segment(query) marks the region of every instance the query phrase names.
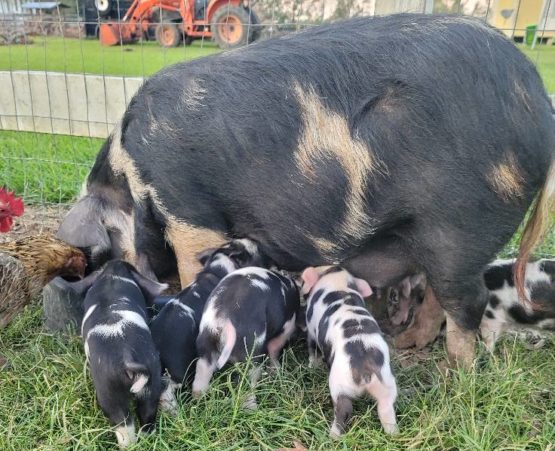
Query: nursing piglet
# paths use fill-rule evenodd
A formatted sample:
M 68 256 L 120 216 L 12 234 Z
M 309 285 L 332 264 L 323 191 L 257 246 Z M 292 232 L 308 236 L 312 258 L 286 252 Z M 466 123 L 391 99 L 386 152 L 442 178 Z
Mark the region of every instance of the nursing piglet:
M 254 367 L 249 374 L 251 386 L 255 385 L 261 370 L 260 363 L 266 353 L 276 365 L 281 350 L 295 330 L 296 315 L 300 301 L 298 288 L 293 280 L 276 272 L 260 268 L 248 267 L 236 271 L 224 278 L 210 296 L 205 308 L 200 325 L 200 332 L 196 343 L 199 356 L 196 366 L 196 372 L 193 387 L 193 395 L 198 396 L 208 388 L 211 377 L 216 369 L 220 369 L 228 362 L 241 362 L 252 356 Z M 245 404 L 245 408 L 256 408 L 256 399 L 252 395 Z
M 153 430 L 161 391 L 161 376 L 160 359 L 147 325 L 147 307 L 157 295 L 167 288 L 167 284 L 160 284 L 146 278 L 137 272 L 134 267 L 123 261 L 115 260 L 107 263 L 103 269 L 90 275 L 81 282 L 76 282 L 76 289 L 82 292 L 86 291 L 84 302 L 85 314 L 82 321 L 82 336 L 98 403 L 112 425 L 116 426 L 116 435 L 120 448 L 125 448 L 136 441 L 135 429 L 132 415 L 128 405 L 132 397 L 136 399 L 137 412 L 142 430 L 146 432 Z
M 352 413 L 352 399 L 368 394 L 377 400 L 378 416 L 386 433 L 397 433 L 397 426 L 394 405 L 397 394 L 396 382 L 390 367 L 389 350 L 377 323 L 366 308 L 364 298 L 372 293 L 367 281 L 353 277 L 350 273 L 338 266 L 317 267 L 309 267 L 302 273 L 303 287 L 303 294 L 308 295 L 306 317 L 308 337 L 308 346 L 310 362 L 314 364 L 317 351 L 321 351 L 329 369 L 329 387 L 334 407 L 334 419 L 330 431 L 331 437 L 337 437 L 345 432 L 346 425 Z
M 150 325 L 153 338 L 160 354 L 163 369 L 167 370 L 170 379 L 161 397 L 160 406 L 174 414 L 177 407 L 175 397 L 175 390 L 181 387 L 182 383 L 189 382 L 194 373 L 193 361 L 197 358 L 196 342 L 203 310 L 209 296 L 220 281 L 227 275 L 241 266 L 248 265 L 265 265 L 270 263 L 258 250 L 256 243 L 247 239 L 238 239 L 230 242 L 218 249 L 206 252 L 201 256 L 200 261 L 204 266 L 203 270 L 196 276 L 195 281 L 167 303 L 153 320 Z
M 484 280 L 489 292 L 489 300 L 480 327 L 481 336 L 488 350 L 493 352 L 497 340 L 505 331 L 524 329 L 555 331 L 555 259 L 541 259 L 527 263 L 525 285 L 527 296 L 534 304 L 521 303 L 513 280 L 513 267 L 516 260 L 499 260 L 488 265 L 484 274 Z

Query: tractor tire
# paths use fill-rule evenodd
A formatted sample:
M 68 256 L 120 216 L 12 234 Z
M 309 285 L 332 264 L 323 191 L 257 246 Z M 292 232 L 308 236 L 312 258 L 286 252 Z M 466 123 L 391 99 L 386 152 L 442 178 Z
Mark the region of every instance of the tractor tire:
M 180 43 L 182 39 L 182 32 L 178 29 L 178 25 L 174 23 L 162 23 L 157 26 L 156 31 L 156 38 L 160 45 L 161 46 L 166 48 L 177 47 Z
M 189 46 L 194 42 L 194 38 L 190 36 L 185 36 L 184 39 L 184 44 L 185 46 Z
M 94 0 L 95 7 L 97 11 L 99 16 L 104 18 L 110 16 L 111 13 L 113 8 L 113 0 Z
M 253 13 L 243 7 L 228 5 L 226 4 L 217 9 L 214 14 L 212 19 L 211 26 L 212 35 L 214 40 L 219 47 L 223 49 L 231 49 L 243 46 L 253 41 L 254 32 L 253 19 L 257 20 Z
M 260 21 L 252 9 L 249 9 L 251 28 L 252 26 L 252 34 L 249 43 L 251 43 L 257 40 L 261 37 L 263 27 L 264 26 L 260 24 Z

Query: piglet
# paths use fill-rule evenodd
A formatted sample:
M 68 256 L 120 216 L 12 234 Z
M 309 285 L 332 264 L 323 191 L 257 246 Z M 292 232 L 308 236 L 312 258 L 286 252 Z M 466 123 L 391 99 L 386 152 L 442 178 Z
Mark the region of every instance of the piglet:
M 378 416 L 386 433 L 397 433 L 397 426 L 394 405 L 397 394 L 396 382 L 390 368 L 389 349 L 376 322 L 367 309 L 364 300 L 373 292 L 366 281 L 353 277 L 350 273 L 338 266 L 316 267 L 309 267 L 302 273 L 303 287 L 303 294 L 308 295 L 306 315 L 309 357 L 311 366 L 316 362 L 316 352 L 320 350 L 329 369 L 329 386 L 334 408 L 334 420 L 330 429 L 330 436 L 337 438 L 345 432 L 346 425 L 352 413 L 352 399 L 368 394 L 377 400 Z
M 238 239 L 230 242 L 218 249 L 205 251 L 200 256 L 200 261 L 204 266 L 203 270 L 197 275 L 195 281 L 181 292 L 174 298 L 167 302 L 150 324 L 153 339 L 160 353 L 162 366 L 168 373 L 170 379 L 161 397 L 160 406 L 171 413 L 175 413 L 177 406 L 175 396 L 175 390 L 179 388 L 192 377 L 194 369 L 191 365 L 197 356 L 196 343 L 202 314 L 206 301 L 218 283 L 227 275 L 241 266 L 246 265 L 270 264 L 259 251 L 255 242 L 247 239 Z
M 413 305 L 419 300 L 423 299 L 425 287 L 426 287 L 426 277 L 424 273 L 419 273 L 405 277 L 395 288 L 398 300 L 398 308 L 391 318 L 391 323 L 396 326 L 406 323 L 408 321 L 410 312 Z
M 254 367 L 249 374 L 251 386 L 256 384 L 261 368 L 260 363 L 266 353 L 276 366 L 281 351 L 295 330 L 296 315 L 300 302 L 299 290 L 293 280 L 276 272 L 262 268 L 248 267 L 234 272 L 224 278 L 209 297 L 201 320 L 200 331 L 196 344 L 199 357 L 196 366 L 195 378 L 193 384 L 193 395 L 197 397 L 207 390 L 214 371 L 221 368 L 228 362 L 241 362 L 252 356 Z M 253 394 L 244 405 L 245 408 L 256 408 L 256 401 Z
M 115 432 L 120 448 L 124 448 L 136 442 L 135 427 L 128 404 L 133 396 L 136 400 L 137 414 L 143 431 L 148 432 L 153 430 L 161 391 L 161 377 L 160 358 L 153 341 L 147 323 L 147 307 L 157 295 L 167 288 L 167 284 L 161 284 L 146 278 L 137 272 L 133 266 L 121 260 L 107 262 L 103 269 L 91 274 L 83 281 L 75 283 L 75 290 L 86 293 L 84 301 L 85 314 L 83 318 L 81 332 L 98 403 L 112 425 L 116 426 Z
M 505 331 L 524 329 L 555 331 L 555 259 L 542 259 L 527 263 L 525 287 L 528 298 L 532 300 L 532 305 L 520 302 L 513 280 L 513 267 L 516 260 L 498 260 L 488 265 L 484 274 L 484 279 L 489 292 L 489 300 L 480 325 L 480 332 L 486 347 L 490 352 L 494 351 L 496 341 Z

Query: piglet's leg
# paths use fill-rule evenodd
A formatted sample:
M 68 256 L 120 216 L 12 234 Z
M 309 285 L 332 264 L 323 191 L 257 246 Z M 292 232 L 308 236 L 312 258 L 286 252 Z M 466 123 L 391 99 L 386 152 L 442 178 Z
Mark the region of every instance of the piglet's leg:
M 316 343 L 314 339 L 312 339 L 308 334 L 307 339 L 309 359 L 309 368 L 316 368 L 323 365 L 323 361 L 322 356 L 318 354 L 318 348 Z
M 192 391 L 193 397 L 198 398 L 208 389 L 210 381 L 216 368 L 216 359 L 209 360 L 205 357 L 202 357 L 197 360 L 195 378 L 193 384 Z
M 246 398 L 242 405 L 243 408 L 249 410 L 256 410 L 257 408 L 256 395 L 255 397 L 254 391 L 262 373 L 262 367 L 261 362 L 253 360 L 253 367 L 249 371 L 248 375 L 249 379 L 251 393 Z
M 389 434 L 397 434 L 398 430 L 394 405 L 397 394 L 397 390 L 395 382 L 392 375 L 382 375 L 383 382 L 379 380 L 376 376 L 372 376 L 372 380 L 367 387 L 368 392 L 377 402 L 377 410 L 380 421 L 385 432 Z
M 177 414 L 177 400 L 175 395 L 175 391 L 180 388 L 182 384 L 176 383 L 169 379 L 165 388 L 160 397 L 159 406 L 161 410 L 167 412 L 169 415 L 174 416 Z
M 272 363 L 274 367 L 279 368 L 279 357 L 281 352 L 283 348 L 286 344 L 295 330 L 295 323 L 296 319 L 295 314 L 291 319 L 284 324 L 281 334 L 274 338 L 269 341 L 267 345 L 267 351 Z
M 345 432 L 347 423 L 350 418 L 352 414 L 353 408 L 351 400 L 347 396 L 343 395 L 339 395 L 333 400 L 334 410 L 334 420 L 331 426 L 330 431 L 330 437 L 335 438 L 339 438 Z

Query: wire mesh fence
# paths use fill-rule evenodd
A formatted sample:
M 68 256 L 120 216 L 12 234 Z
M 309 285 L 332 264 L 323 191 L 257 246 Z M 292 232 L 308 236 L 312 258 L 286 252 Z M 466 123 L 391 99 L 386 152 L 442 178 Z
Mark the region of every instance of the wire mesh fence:
M 122 115 L 126 106 L 144 79 L 167 65 L 199 58 L 330 21 L 356 16 L 383 15 L 404 12 L 414 12 L 426 14 L 451 13 L 475 16 L 494 26 L 511 39 L 536 63 L 548 91 L 555 93 L 555 49 L 552 45 L 555 29 L 555 0 L 139 0 L 70 0 L 46 2 L 27 2 L 20 0 L 1 0 L 0 9 L 0 183 L 22 195 L 28 204 L 62 207 L 75 197 L 102 142 Z

